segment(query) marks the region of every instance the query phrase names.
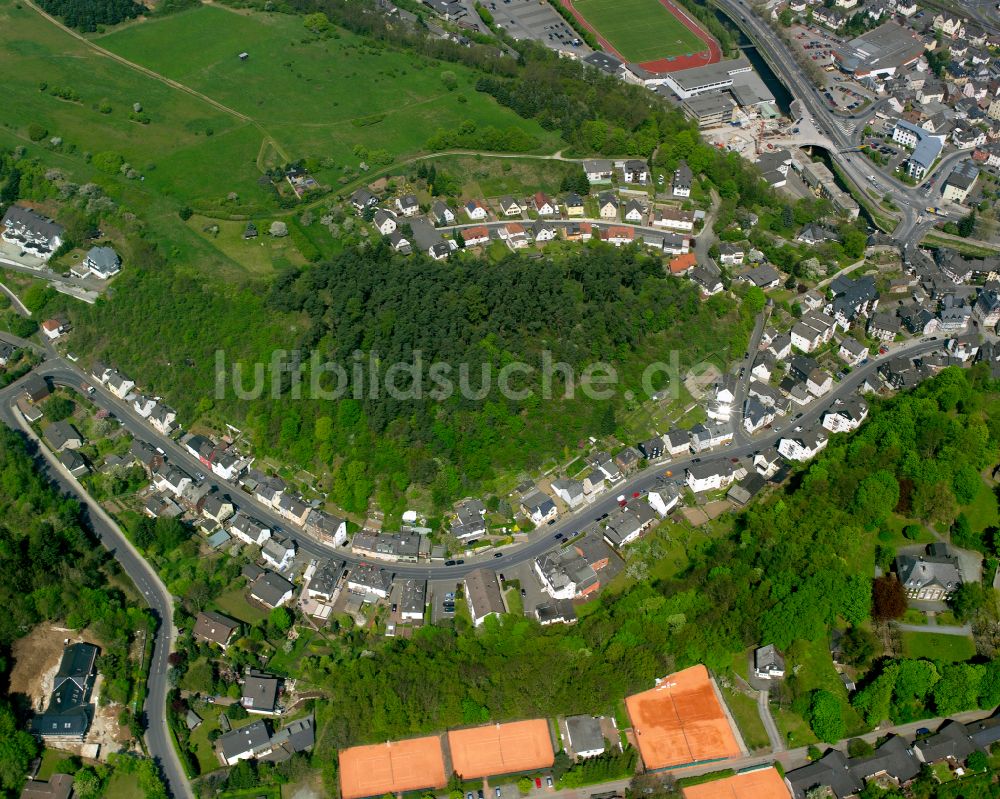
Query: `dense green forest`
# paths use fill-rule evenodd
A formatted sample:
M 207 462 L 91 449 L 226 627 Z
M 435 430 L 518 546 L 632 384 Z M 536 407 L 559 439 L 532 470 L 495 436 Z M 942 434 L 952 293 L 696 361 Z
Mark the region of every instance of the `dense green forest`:
M 606 713 L 618 699 L 673 670 L 703 662 L 719 673 L 731 669 L 734 654 L 769 641 L 788 652 L 798 642 L 824 641 L 833 625 L 859 630 L 872 613 L 873 571 L 877 559 L 885 566 L 894 554 L 881 543 L 884 523 L 893 509 L 931 524 L 948 525 L 981 484 L 980 470 L 996 462 L 1000 443 L 1000 396 L 985 371 L 950 368 L 911 393 L 875 403 L 869 422 L 852 436 L 836 436 L 825 451 L 782 490 L 739 516 L 732 533 L 688 553 L 690 565 L 673 579 L 640 583 L 618 594 L 606 592 L 574 627 L 542 627 L 524 618 L 489 619 L 481 630 L 424 627 L 409 640 L 376 641 L 367 631 L 350 630 L 338 655 L 308 659 L 304 671 L 310 680 L 328 688 L 328 699 L 318 707 L 323 727 L 320 756 L 346 744 L 376 741 L 478 721 L 580 712 Z M 793 707 L 811 721 L 820 738 L 843 731 L 856 710 L 870 726 L 885 716 L 915 718 L 1000 703 L 1000 663 L 984 659 L 978 664 L 876 663 L 851 709 L 845 699 L 789 681 Z
M 77 630 L 88 628 L 101 647 L 99 667 L 106 680 L 105 696 L 113 701 L 128 702 L 134 689 L 128 658 L 129 648 L 135 634 L 153 624 L 148 614 L 130 602 L 112 582 L 121 576 L 108 554 L 80 523 L 80 509 L 75 501 L 62 497 L 37 469 L 22 437 L 5 427 L 0 427 L 0 603 L 6 609 L 0 620 L 0 691 L 0 796 L 16 796 L 38 747 L 33 736 L 23 731 L 26 711 L 23 697 L 7 695 L 6 676 L 12 667 L 11 646 L 36 625 L 51 620 Z M 125 726 L 136 725 L 126 709 L 122 720 Z
M 125 20 L 135 18 L 144 11 L 144 7 L 133 0 L 40 0 L 39 4 L 49 13 L 59 17 L 68 25 L 87 32 L 96 31 L 100 26 L 117 24 Z
M 413 360 L 412 351 L 421 349 L 423 362 L 471 363 L 469 383 L 474 390 L 481 385 L 479 364 L 523 361 L 538 367 L 543 349 L 579 369 L 593 361 L 612 361 L 633 390 L 647 361 L 666 360 L 671 347 L 680 350 L 684 367 L 713 353 L 742 350 L 748 329 L 733 302 L 722 294 L 703 304 L 692 284 L 664 275 L 660 260 L 602 245 L 552 258 L 512 256 L 497 264 L 474 258 L 437 263 L 421 255 L 403 259 L 380 245 L 366 250 L 348 250 L 327 263 L 279 275 L 267 293 L 251 287 L 228 297 L 184 279 L 150 249 L 129 262 L 136 266 L 118 277 L 116 300 L 76 310 L 78 348 L 123 365 L 137 381 L 164 393 L 187 420 L 203 414 L 220 425 L 227 421 L 244 427 L 259 454 L 274 454 L 292 463 L 333 471 L 332 495 L 346 510 L 363 511 L 377 486 L 384 509 L 396 507 L 411 483 L 429 487 L 440 504 L 489 481 L 500 470 L 528 469 L 596 431 L 614 432 L 613 412 L 608 429 L 608 405 L 622 406 L 621 390 L 613 400 L 596 401 L 580 395 L 564 402 L 557 382 L 552 402 L 541 399 L 539 387 L 528 400 L 506 400 L 494 390 L 485 399 L 399 402 L 386 395 L 335 401 L 309 400 L 309 374 L 304 375 L 302 399 L 295 399 L 286 375 L 280 396 L 267 395 L 258 401 L 236 399 L 230 385 L 223 399 L 213 400 L 216 349 L 225 353 L 226 362 L 269 363 L 273 349 L 301 350 L 303 362 L 312 351 L 352 372 L 354 351 L 377 354 L 382 364 Z

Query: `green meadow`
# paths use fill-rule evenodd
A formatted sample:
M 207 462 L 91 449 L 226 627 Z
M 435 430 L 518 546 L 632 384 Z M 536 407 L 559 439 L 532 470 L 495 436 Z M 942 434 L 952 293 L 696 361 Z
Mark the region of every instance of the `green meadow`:
M 555 136 L 475 91 L 476 74 L 465 67 L 387 48 L 339 29 L 330 37 L 317 37 L 306 30 L 300 16 L 275 13 L 240 12 L 217 6 L 205 6 L 126 27 L 95 40 L 99 45 L 200 92 L 254 120 L 292 158 L 332 159 L 337 167 L 356 166 L 355 145 L 386 150 L 398 159 L 423 150 L 428 139 L 439 129 L 452 129 L 469 120 L 479 127 L 518 128 L 535 137 L 543 150 L 556 149 Z M 239 59 L 241 51 L 250 54 L 246 62 Z

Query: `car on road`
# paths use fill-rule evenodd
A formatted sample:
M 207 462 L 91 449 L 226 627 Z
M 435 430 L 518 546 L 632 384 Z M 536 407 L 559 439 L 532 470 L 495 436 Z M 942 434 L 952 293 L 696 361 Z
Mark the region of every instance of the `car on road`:
M 444 565 L 447 567 L 456 565 L 456 561 L 454 560 L 447 560 Z
M 520 592 L 522 598 L 525 598 L 526 596 L 526 589 L 522 588 Z
M 498 558 L 502 557 L 504 553 L 502 552 L 496 552 L 493 554 L 493 558 Z
M 456 560 L 456 565 L 463 565 L 465 561 L 463 559 L 460 559 Z
M 445 599 L 448 600 L 454 600 L 456 595 L 455 592 L 449 592 L 445 594 Z
M 397 603 L 392 603 L 391 610 L 392 613 L 398 612 L 397 611 L 398 606 Z
M 564 533 L 561 532 L 554 535 L 554 540 L 560 540 L 564 537 Z
M 555 524 L 556 523 L 556 519 L 552 519 L 547 522 L 547 524 L 550 526 Z

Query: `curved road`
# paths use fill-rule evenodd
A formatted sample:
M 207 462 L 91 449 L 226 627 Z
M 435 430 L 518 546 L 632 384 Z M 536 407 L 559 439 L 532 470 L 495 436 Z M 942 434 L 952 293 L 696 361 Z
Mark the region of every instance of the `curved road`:
M 854 370 L 819 401 L 815 402 L 794 419 L 784 418 L 763 435 L 745 438 L 743 442 L 699 455 L 661 462 L 635 474 L 580 511 L 560 517 L 553 525 L 544 527 L 527 543 L 505 550 L 501 557 L 494 559 L 491 554 L 468 558 L 465 563 L 453 566 L 384 562 L 385 569 L 399 576 L 431 579 L 462 576 L 483 565 L 505 566 L 531 560 L 561 543 L 554 538 L 557 533 L 572 534 L 619 505 L 615 496 L 653 489 L 663 478 L 665 470 L 669 469 L 677 476 L 681 476 L 687 466 L 696 461 L 708 463 L 747 456 L 777 443 L 782 431 L 794 426 L 807 427 L 819 421 L 822 414 L 839 399 L 844 399 L 855 392 L 884 360 L 900 355 L 913 356 L 941 348 L 943 341 L 918 340 L 892 347 L 886 356 L 870 359 L 869 363 Z M 168 460 L 192 474 L 205 473 L 207 482 L 221 492 L 229 494 L 235 504 L 296 541 L 300 549 L 316 557 L 336 556 L 350 564 L 372 559 L 353 554 L 347 547 L 336 548 L 323 544 L 288 524 L 286 520 L 245 493 L 235 483 L 219 479 L 174 440 L 161 435 L 136 413 L 131 405 L 118 399 L 91 377 L 63 358 L 52 357 L 36 368 L 36 373 L 49 378 L 56 384 L 79 391 L 82 381 L 94 385 L 96 390 L 88 399 L 113 413 L 135 437 L 163 450 Z
M 167 677 L 169 669 L 168 656 L 176 639 L 173 624 L 173 599 L 156 573 L 132 545 L 114 521 L 39 440 L 14 404 L 21 391 L 21 380 L 0 390 L 0 419 L 10 428 L 21 431 L 36 443 L 50 477 L 63 492 L 78 499 L 83 510 L 83 518 L 143 595 L 159 623 L 154 640 L 147 683 L 148 689 L 144 710 L 147 721 L 146 739 L 148 750 L 161 769 L 171 795 L 179 799 L 194 799 L 184 771 L 173 745 L 167 724 L 165 708 L 169 686 Z

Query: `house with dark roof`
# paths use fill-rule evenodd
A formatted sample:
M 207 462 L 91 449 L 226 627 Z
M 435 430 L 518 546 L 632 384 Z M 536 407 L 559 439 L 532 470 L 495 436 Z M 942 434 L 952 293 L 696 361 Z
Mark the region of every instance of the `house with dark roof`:
M 304 752 L 312 748 L 315 742 L 315 722 L 312 716 L 292 721 L 272 735 L 270 740 L 271 752 L 261 759 L 271 762 L 282 762 L 290 758 L 297 753 Z
M 31 720 L 31 730 L 44 739 L 83 740 L 89 728 L 93 713 L 90 697 L 97 672 L 96 667 L 97 647 L 87 643 L 75 643 L 65 648 L 53 682 L 53 687 L 45 712 Z
M 948 599 L 963 582 L 958 559 L 944 543 L 929 544 L 925 555 L 899 555 L 896 559 L 896 572 L 908 597 L 915 599 L 929 601 L 942 601 Z
M 953 760 L 961 763 L 977 748 L 965 725 L 953 721 L 946 721 L 937 733 L 926 738 L 916 741 L 912 747 L 919 762 L 931 764 L 946 760 Z
M 192 633 L 195 640 L 202 640 L 217 644 L 224 650 L 228 647 L 233 635 L 240 627 L 240 622 L 215 611 L 201 611 L 197 616 Z
M 565 723 L 569 753 L 576 759 L 583 759 L 598 756 L 605 751 L 606 743 L 602 729 L 600 719 L 587 715 L 578 715 L 565 718 Z
M 65 420 L 60 420 L 47 426 L 44 431 L 44 436 L 46 440 L 57 453 L 65 449 L 75 450 L 80 448 L 84 443 L 81 435 L 72 424 Z
M 52 774 L 47 781 L 32 779 L 28 780 L 20 795 L 20 799 L 70 799 L 73 791 L 74 776 L 70 774 Z
M 277 699 L 279 688 L 279 678 L 250 668 L 244 680 L 241 693 L 241 705 L 249 712 L 269 715 L 276 713 Z
M 507 612 L 497 577 L 494 571 L 483 568 L 478 568 L 466 576 L 464 581 L 466 601 L 474 626 L 481 626 L 489 616 L 501 615 Z
M 253 599 L 269 608 L 275 608 L 283 605 L 292 600 L 294 588 L 293 584 L 281 576 L 271 571 L 264 571 L 250 584 L 249 595 Z
M 758 648 L 754 652 L 754 675 L 760 679 L 779 679 L 785 676 L 785 662 L 783 657 L 772 643 Z
M 5 242 L 19 248 L 21 252 L 30 254 L 47 261 L 62 244 L 65 231 L 62 226 L 28 208 L 12 204 L 7 210 L 2 220 L 3 229 L 0 233 L 0 237 Z
M 272 749 L 270 728 L 265 720 L 259 720 L 247 725 L 233 730 L 219 737 L 215 743 L 215 749 L 223 765 L 231 766 L 242 760 L 246 760 L 263 757 L 271 753 Z
M 93 275 L 101 279 L 107 279 L 121 271 L 121 260 L 118 254 L 112 247 L 104 246 L 95 246 L 88 251 L 82 265 Z
M 391 583 L 391 575 L 379 566 L 364 561 L 355 565 L 350 572 L 347 579 L 348 590 L 363 597 L 365 602 L 373 602 L 379 599 L 387 599 Z

